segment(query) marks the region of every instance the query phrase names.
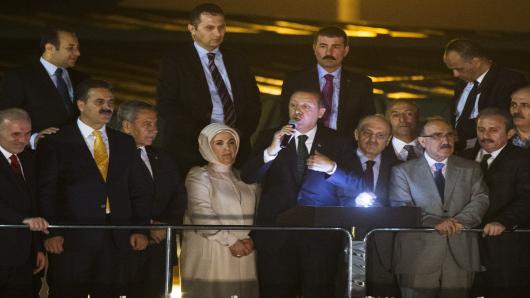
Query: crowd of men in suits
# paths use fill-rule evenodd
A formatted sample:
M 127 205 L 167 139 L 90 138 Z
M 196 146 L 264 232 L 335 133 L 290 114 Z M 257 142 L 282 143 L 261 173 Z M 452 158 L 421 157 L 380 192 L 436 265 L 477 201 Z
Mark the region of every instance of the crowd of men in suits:
M 78 36 L 70 29 L 56 28 L 42 34 L 40 59 L 6 74 L 0 88 L 0 176 L 0 223 L 27 224 L 30 230 L 1 230 L 0 297 L 35 297 L 40 289 L 40 274 L 45 266 L 44 252 L 49 253 L 47 278 L 51 297 L 161 297 L 166 230 L 48 230 L 48 224 L 142 225 L 157 224 L 181 225 L 187 197 L 181 180 L 192 166 L 203 164 L 196 144 L 199 131 L 210 122 L 224 123 L 239 130 L 241 143 L 237 164 L 244 182 L 261 184 L 262 191 L 254 222 L 259 225 L 276 225 L 276 216 L 297 205 L 354 207 L 359 193 L 372 193 L 374 206 L 414 206 L 422 209 L 422 226 L 435 228 L 439 233 L 406 233 L 395 235 L 390 248 L 368 264 L 376 285 L 370 289 L 373 296 L 431 297 L 467 297 L 474 282 L 477 286 L 477 295 L 521 297 L 528 296 L 530 275 L 530 243 L 527 235 L 506 232 L 530 224 L 530 88 L 524 76 L 494 63 L 478 43 L 461 38 L 448 43 L 442 58 L 459 82 L 456 86 L 451 120 L 433 116 L 420 123 L 420 110 L 413 101 L 395 100 L 387 106 L 385 115 L 375 114 L 371 80 L 366 76 L 349 72 L 341 64 L 349 51 L 349 40 L 339 27 L 324 27 L 315 34 L 313 45 L 316 64 L 286 76 L 281 97 L 285 126 L 261 132 L 251 150 L 250 136 L 256 129 L 260 114 L 259 92 L 252 72 L 239 53 L 222 47 L 226 24 L 222 8 L 213 4 L 201 4 L 192 10 L 188 27 L 193 41 L 170 51 L 161 64 L 156 107 L 139 100 L 121 104 L 117 112 L 118 131 L 108 125 L 116 109 L 111 85 L 73 70 L 80 55 Z M 255 232 L 261 297 L 331 297 L 340 295 L 343 283 L 337 282 L 341 241 L 337 234 L 278 232 Z M 482 227 L 484 237 L 461 230 Z M 152 146 L 160 128 L 162 149 Z M 383 247 L 386 237 L 372 240 Z

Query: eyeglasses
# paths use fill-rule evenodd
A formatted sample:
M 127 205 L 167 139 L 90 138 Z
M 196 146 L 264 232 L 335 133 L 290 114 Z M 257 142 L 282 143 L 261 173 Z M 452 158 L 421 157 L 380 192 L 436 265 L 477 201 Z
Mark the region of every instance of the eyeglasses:
M 440 141 L 444 139 L 445 138 L 448 140 L 454 140 L 456 136 L 453 132 L 450 132 L 445 134 L 441 133 L 435 133 L 431 135 L 424 135 L 420 137 L 426 137 L 431 138 L 437 141 Z
M 361 136 L 364 138 L 371 139 L 374 135 L 377 140 L 387 140 L 389 136 L 389 134 L 379 133 L 374 133 L 370 131 L 365 130 L 361 130 Z

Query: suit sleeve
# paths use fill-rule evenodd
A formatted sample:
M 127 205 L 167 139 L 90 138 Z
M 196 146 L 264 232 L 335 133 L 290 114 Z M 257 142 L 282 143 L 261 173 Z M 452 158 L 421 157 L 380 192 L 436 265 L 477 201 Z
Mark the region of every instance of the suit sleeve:
M 289 105 L 290 97 L 294 91 L 294 88 L 292 80 L 288 74 L 283 81 L 281 96 L 280 99 L 280 123 L 287 123 L 289 120 L 289 111 L 288 107 Z
M 177 64 L 174 57 L 169 56 L 161 61 L 159 79 L 157 89 L 157 107 L 161 131 L 160 136 L 160 140 L 163 148 L 170 150 L 172 150 L 171 145 L 174 139 L 177 126 L 179 120 L 182 120 L 183 116 L 182 113 L 187 113 L 179 108 L 179 90 L 180 88 L 177 73 Z
M 172 186 L 171 193 L 168 204 L 165 211 L 160 217 L 154 219 L 164 222 L 179 225 L 183 224 L 183 218 L 187 203 L 187 193 L 183 183 L 177 169 L 177 166 L 174 160 L 168 158 L 165 162 L 171 163 L 170 167 L 172 169 L 171 173 L 172 177 L 171 176 Z
M 133 161 L 129 176 L 129 191 L 132 210 L 132 219 L 133 223 L 142 225 L 149 224 L 151 213 L 151 193 L 147 184 L 147 182 L 143 174 L 143 162 L 136 153 L 135 146 L 131 143 L 133 151 L 131 149 L 131 154 Z M 142 230 L 142 234 L 148 230 Z
M 361 90 L 361 106 L 363 110 L 361 117 L 362 118 L 366 116 L 375 114 L 376 112 L 374 100 L 373 95 L 373 84 L 371 80 L 372 79 L 367 78 L 366 81 L 365 86 L 366 87 Z
M 220 225 L 223 223 L 219 220 L 219 216 L 211 205 L 212 185 L 202 171 L 197 171 L 198 168 L 193 168 L 189 173 L 186 179 L 186 188 L 188 191 L 188 214 L 193 225 Z M 204 237 L 210 240 L 215 241 L 224 246 L 231 246 L 239 239 L 231 231 L 221 230 L 204 230 L 202 231 L 197 231 Z
M 471 186 L 471 196 L 470 200 L 466 206 L 454 217 L 457 221 L 464 225 L 464 228 L 472 228 L 478 226 L 481 222 L 482 218 L 485 214 L 489 206 L 488 189 L 484 181 L 483 182 L 482 172 L 478 164 L 473 166 L 471 180 L 470 182 Z M 463 180 L 461 183 L 465 183 Z
M 272 165 L 273 161 L 265 163 L 263 151 L 271 144 L 274 131 L 271 130 L 261 133 L 257 140 L 252 153 L 247 161 L 240 170 L 241 176 L 242 181 L 249 184 L 260 182 L 267 172 L 271 165 Z

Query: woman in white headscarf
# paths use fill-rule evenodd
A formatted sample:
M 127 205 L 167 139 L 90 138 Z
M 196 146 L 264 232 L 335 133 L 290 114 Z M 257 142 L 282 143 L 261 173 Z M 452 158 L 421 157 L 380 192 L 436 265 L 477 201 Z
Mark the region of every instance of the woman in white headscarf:
M 209 225 L 252 225 L 256 201 L 256 185 L 249 185 L 241 181 L 238 171 L 232 167 L 235 160 L 239 145 L 239 137 L 236 131 L 226 125 L 213 123 L 207 126 L 201 132 L 198 139 L 200 152 L 204 159 L 210 162 L 205 166 L 192 168 L 188 174 L 185 183 L 188 194 L 188 206 L 184 220 L 184 224 Z M 235 297 L 258 297 L 258 287 L 256 273 L 254 246 L 249 236 L 250 231 L 202 230 L 184 232 L 182 250 L 180 259 L 182 283 L 182 297 L 198 297 L 203 298 L 220 297 L 224 298 Z

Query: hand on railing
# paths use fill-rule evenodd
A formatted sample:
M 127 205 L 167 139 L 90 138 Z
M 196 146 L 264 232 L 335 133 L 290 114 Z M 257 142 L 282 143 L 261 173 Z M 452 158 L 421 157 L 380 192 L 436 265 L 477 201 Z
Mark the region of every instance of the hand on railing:
M 26 218 L 21 222 L 27 225 L 28 225 L 31 231 L 41 231 L 47 234 L 50 232 L 47 229 L 49 225 L 49 224 L 44 218 L 40 217 L 33 217 L 31 218 Z
M 459 223 L 456 219 L 452 218 L 448 218 L 443 221 L 435 226 L 435 228 L 441 235 L 445 235 L 450 236 L 460 232 L 464 228 L 462 224 Z
M 500 235 L 505 231 L 506 227 L 500 223 L 498 222 L 492 222 L 487 224 L 486 224 L 483 229 L 482 237 L 491 236 L 496 236 Z

